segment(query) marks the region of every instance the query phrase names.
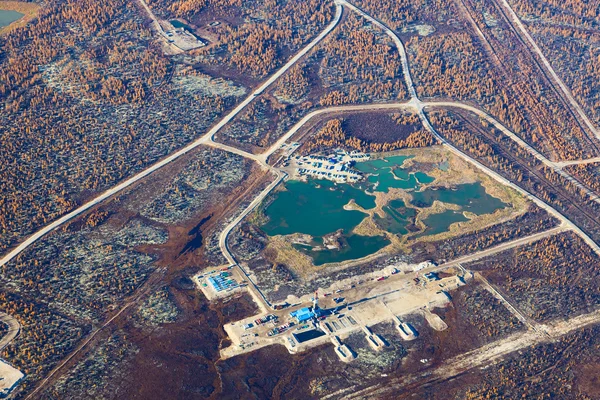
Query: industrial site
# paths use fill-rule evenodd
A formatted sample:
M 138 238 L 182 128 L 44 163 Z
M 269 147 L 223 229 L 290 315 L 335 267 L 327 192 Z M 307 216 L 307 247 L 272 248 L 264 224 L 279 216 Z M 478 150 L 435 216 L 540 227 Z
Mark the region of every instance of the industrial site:
M 351 400 L 392 399 L 600 399 L 600 67 L 600 16 L 597 1 L 521 0 L 0 0 L 0 398 L 20 400 L 89 399 L 296 399 Z
M 209 301 L 218 302 L 247 293 L 255 304 L 259 313 L 223 325 L 231 345 L 220 349 L 221 358 L 227 359 L 274 345 L 284 346 L 291 355 L 301 353 L 316 347 L 331 345 L 340 362 L 351 363 L 360 356 L 346 340 L 360 334 L 375 356 L 388 348 L 391 338 L 372 330 L 382 324 L 394 324 L 396 338 L 405 343 L 419 339 L 419 331 L 411 322 L 416 317 L 422 318 L 428 330 L 441 332 L 450 328 L 442 316 L 453 303 L 453 296 L 461 287 L 482 286 L 520 324 L 527 323 L 526 319 L 478 273 L 468 270 L 462 265 L 563 230 L 561 226 L 527 237 L 517 238 L 479 252 L 471 252 L 454 259 L 422 260 L 423 254 L 413 252 L 428 228 L 413 239 L 406 239 L 418 231 L 418 213 L 410 213 L 409 203 L 432 208 L 421 221 L 428 221 L 433 215 L 470 210 L 467 218 L 454 220 L 449 214 L 440 221 L 446 222 L 428 236 L 452 239 L 470 233 L 472 223 L 479 230 L 511 221 L 534 207 L 526 198 L 489 180 L 441 149 L 428 149 L 388 154 L 373 154 L 337 149 L 325 154 L 297 155 L 307 144 L 294 142 L 292 146 L 282 145 L 284 157 L 280 159 L 280 173 L 287 178 L 279 186 L 296 182 L 315 183 L 318 190 L 334 193 L 340 184 L 345 194 L 356 192 L 339 203 L 344 211 L 360 210 L 362 214 L 353 226 L 328 226 L 333 211 L 326 195 L 315 203 L 301 201 L 296 209 L 292 208 L 294 198 L 287 197 L 281 212 L 293 214 L 307 206 L 308 215 L 299 214 L 298 222 L 267 212 L 279 200 L 268 193 L 292 195 L 292 189 L 277 193 L 277 186 L 269 186 L 260 198 L 264 204 L 254 202 L 225 230 L 219 241 L 234 263 L 206 269 L 194 276 L 195 285 Z M 284 265 L 269 269 L 260 269 L 260 260 L 265 261 L 263 254 L 257 251 L 255 233 L 262 229 L 275 237 L 292 233 L 295 225 L 308 239 L 291 235 L 288 243 L 305 245 L 314 241 L 302 227 L 324 232 L 336 230 L 335 240 L 323 235 L 324 247 L 314 248 L 316 252 L 344 252 L 348 245 L 339 232 L 356 235 L 348 230 L 365 225 L 371 217 L 375 226 L 385 220 L 377 214 L 389 215 L 397 223 L 413 224 L 411 229 L 389 229 L 383 234 L 391 239 L 393 250 L 383 253 L 367 254 L 346 260 L 332 257 L 333 263 L 317 263 L 312 259 L 311 273 L 302 272 L 289 261 L 281 261 L 290 272 L 287 278 L 278 278 Z M 474 181 L 484 182 L 481 190 L 465 189 Z M 296 250 L 290 257 L 300 259 L 303 253 Z M 374 196 L 372 206 L 365 206 L 370 195 Z M 317 207 L 325 206 L 326 214 L 320 214 Z M 229 231 L 236 245 L 230 247 Z M 374 206 L 377 211 L 373 215 L 367 210 Z M 500 200 L 485 192 L 491 192 L 505 200 Z M 237 236 L 245 230 L 254 234 Z M 493 221 L 487 218 L 488 212 L 494 215 Z M 287 246 L 275 240 L 275 246 Z M 364 248 L 369 245 L 353 244 Z M 270 248 L 263 245 L 263 252 Z
M 402 317 L 414 313 L 423 313 L 431 328 L 440 331 L 447 328 L 443 320 L 434 312 L 436 307 L 444 307 L 451 299 L 450 292 L 472 280 L 472 273 L 465 277 L 462 269 L 446 267 L 442 270 L 430 267 L 416 272 L 412 271 L 384 270 L 376 277 L 371 274 L 356 277 L 337 284 L 321 292 L 321 299 L 317 290 L 311 298 L 304 296 L 293 304 L 286 303 L 275 305 L 271 308 L 265 303 L 260 308 L 269 311 L 223 326 L 231 339 L 232 345 L 221 350 L 222 357 L 232 357 L 258 348 L 276 344 L 284 345 L 291 354 L 330 342 L 334 345 L 335 350 L 341 361 L 351 362 L 356 356 L 350 347 L 342 342 L 351 334 L 358 331 L 364 332 L 366 341 L 375 351 L 379 351 L 386 346 L 385 338 L 373 333 L 368 327 L 388 320 L 395 323 L 401 339 L 408 341 L 416 339 L 418 335 L 416 329 L 407 322 L 403 321 Z

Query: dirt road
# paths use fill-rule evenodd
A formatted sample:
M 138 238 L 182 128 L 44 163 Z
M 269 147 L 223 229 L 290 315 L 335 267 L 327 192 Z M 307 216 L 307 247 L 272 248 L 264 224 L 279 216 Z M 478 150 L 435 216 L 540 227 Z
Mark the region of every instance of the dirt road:
M 546 71 L 554 81 L 572 108 L 572 111 L 595 136 L 600 141 L 600 132 L 587 116 L 582 108 L 574 98 L 565 84 L 556 73 L 551 65 L 525 27 L 518 16 L 509 4 L 507 0 L 497 0 L 497 2 L 506 12 L 511 22 L 518 29 L 515 29 L 523 41 L 525 43 L 529 45 L 530 49 L 538 57 Z
M 596 157 L 594 158 L 593 158 L 582 160 L 565 161 L 557 162 L 554 163 L 558 168 L 562 168 L 566 166 L 576 165 L 583 164 L 600 163 L 600 157 Z
M 128 179 L 109 189 L 100 195 L 36 232 L 7 254 L 0 261 L 0 268 L 45 235 L 74 218 L 80 215 L 109 198 L 138 182 L 152 173 L 181 157 L 198 147 L 209 142 L 213 142 L 213 136 L 236 116 L 260 94 L 270 86 L 319 43 L 338 25 L 342 14 L 342 6 L 336 3 L 336 13 L 333 21 L 314 39 L 258 88 L 253 91 L 247 98 L 205 134 L 188 145 L 168 156 Z
M 498 362 L 510 354 L 532 346 L 554 341 L 567 334 L 600 322 L 600 311 L 582 315 L 568 320 L 545 325 L 543 335 L 533 330 L 518 332 L 507 337 L 450 359 L 434 370 L 419 374 L 404 376 L 400 379 L 387 380 L 385 385 L 377 384 L 367 388 L 347 394 L 337 398 L 348 399 L 387 398 L 401 388 L 417 382 L 429 384 L 450 379 L 463 374 L 468 371 Z
M 0 321 L 8 326 L 8 330 L 6 334 L 0 339 L 0 351 L 2 350 L 16 338 L 20 332 L 21 326 L 19 322 L 15 318 L 8 314 L 4 313 L 0 313 Z
M 596 253 L 600 255 L 600 248 L 589 236 L 562 214 L 545 202 L 502 176 L 468 155 L 456 148 L 437 132 L 428 119 L 424 111 L 426 104 L 422 102 L 418 99 L 410 73 L 406 52 L 403 44 L 398 35 L 381 22 L 368 15 L 367 13 L 345 0 L 340 0 L 341 2 L 384 29 L 396 44 L 400 55 L 402 59 L 403 71 L 405 78 L 411 97 L 409 104 L 415 108 L 424 127 L 443 145 L 449 149 L 449 151 L 468 162 L 492 177 L 499 182 L 514 189 L 532 201 L 541 208 L 545 210 L 575 231 Z M 564 174 L 563 176 L 573 183 L 577 183 L 579 188 L 583 186 L 577 181 L 559 168 L 557 170 Z M 501 126 L 499 122 L 484 112 L 473 108 L 479 114 L 494 121 Z M 590 193 L 595 201 L 599 201 L 598 196 L 588 190 L 584 187 L 585 191 Z M 519 138 L 518 144 L 526 144 L 526 150 L 532 148 Z M 506 131 L 511 133 L 511 138 L 518 138 L 514 133 L 510 132 L 507 128 L 503 127 Z M 466 108 L 471 106 L 461 105 L 461 107 Z M 452 102 L 447 103 L 456 105 L 458 103 Z
M 457 149 L 438 134 L 429 121 L 423 109 L 429 105 L 419 100 L 410 74 L 408 60 L 404 46 L 398 36 L 386 26 L 363 11 L 345 0 L 339 0 L 336 4 L 336 14 L 334 19 L 324 31 L 290 60 L 224 118 L 200 138 L 134 176 L 119 184 L 37 232 L 26 240 L 0 260 L 0 266 L 4 265 L 46 234 L 112 196 L 129 187 L 162 167 L 186 154 L 200 145 L 206 144 L 239 154 L 265 164 L 268 157 L 314 116 L 328 112 L 373 110 L 377 109 L 412 108 L 417 112 L 423 124 L 448 150 L 472 164 L 501 183 L 514 189 L 560 220 L 566 228 L 572 229 L 580 236 L 600 255 L 600 249 L 596 243 L 568 219 L 549 205 Z M 411 100 L 406 103 L 348 106 L 315 111 L 304 118 L 264 153 L 257 156 L 214 142 L 212 137 L 236 116 L 259 95 L 263 92 L 313 48 L 336 27 L 340 20 L 342 12 L 342 5 L 347 6 L 384 30 L 392 39 L 396 45 L 401 56 L 403 72 Z M 450 376 L 466 369 L 486 364 L 504 355 L 549 338 L 532 331 L 515 335 L 510 338 L 487 346 L 451 360 L 434 373 L 439 377 Z M 229 261 L 235 264 L 235 260 L 227 246 L 227 238 L 232 229 L 284 178 L 280 175 L 237 217 L 225 228 L 220 237 L 220 247 Z M 57 370 L 66 365 L 78 351 L 87 345 L 99 331 L 107 326 L 133 303 L 127 303 L 119 312 L 85 340 L 77 351 L 60 364 L 40 385 L 38 389 L 44 386 Z M 581 327 L 576 324 L 567 324 L 560 327 L 550 328 L 551 339 Z M 600 315 L 596 315 L 581 319 L 581 326 L 599 321 Z M 458 103 L 451 102 L 452 106 L 459 107 Z M 36 394 L 37 388 L 29 397 Z

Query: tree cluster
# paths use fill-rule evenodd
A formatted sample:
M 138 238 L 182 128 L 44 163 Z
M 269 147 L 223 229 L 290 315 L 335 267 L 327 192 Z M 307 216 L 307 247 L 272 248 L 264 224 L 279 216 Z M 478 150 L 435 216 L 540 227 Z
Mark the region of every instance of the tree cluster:
M 19 390 L 25 391 L 34 386 L 36 381 L 42 378 L 63 358 L 72 350 L 85 333 L 89 331 L 90 327 L 79 324 L 52 311 L 45 306 L 27 300 L 17 295 L 3 292 L 0 295 L 0 311 L 4 312 L 17 319 L 22 327 L 19 336 L 7 347 L 2 351 L 1 356 L 25 374 L 24 381 L 19 384 Z
M 330 4 L 315 0 L 291 0 L 284 2 L 273 0 L 244 2 L 241 6 L 236 8 L 237 18 L 248 21 L 239 25 L 222 24 L 217 29 L 219 36 L 219 41 L 215 45 L 194 51 L 206 62 L 221 65 L 225 64 L 244 74 L 249 74 L 260 79 L 283 64 L 290 53 L 296 52 L 324 27 L 333 18 L 333 10 Z M 218 10 L 213 10 L 218 15 Z
M 600 195 L 600 163 L 596 163 L 592 164 L 580 164 L 568 166 L 567 165 L 566 170 L 574 176 L 583 184 L 596 193 Z
M 325 89 L 330 89 L 320 97 L 320 105 L 329 106 L 377 100 L 393 100 L 404 99 L 407 93 L 403 79 L 400 57 L 398 51 L 385 33 L 376 28 L 366 25 L 364 20 L 351 13 L 337 32 L 336 36 L 329 39 L 323 47 L 323 51 L 326 55 L 321 59 L 318 73 Z
M 400 139 L 396 141 L 387 143 L 370 143 L 347 134 L 343 128 L 343 121 L 339 119 L 333 119 L 326 122 L 324 126 L 303 145 L 302 151 L 306 154 L 329 149 L 340 148 L 351 150 L 358 150 L 366 153 L 375 152 L 384 152 L 407 148 L 425 147 L 434 144 L 434 139 L 430 133 L 423 129 L 413 133 L 404 139 Z
M 0 177 L 0 251 L 7 249 L 27 234 L 72 210 L 96 192 L 103 190 L 184 144 L 212 123 L 216 117 L 232 104 L 233 98 L 182 86 L 179 77 L 188 76 L 193 72 L 181 69 L 155 46 L 149 30 L 144 27 L 144 17 L 135 3 L 122 0 L 71 0 L 49 3 L 40 9 L 39 15 L 27 27 L 14 30 L 0 42 L 0 127 Z

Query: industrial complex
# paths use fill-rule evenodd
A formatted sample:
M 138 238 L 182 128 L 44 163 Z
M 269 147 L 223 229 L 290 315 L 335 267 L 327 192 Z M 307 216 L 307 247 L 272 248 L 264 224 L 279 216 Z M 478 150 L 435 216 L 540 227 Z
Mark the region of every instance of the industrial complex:
M 232 294 L 240 290 L 247 290 L 258 305 L 261 313 L 224 326 L 232 345 L 221 350 L 221 357 L 227 358 L 267 346 L 277 344 L 285 346 L 293 354 L 317 346 L 332 342 L 336 353 L 342 362 L 351 362 L 357 355 L 344 341 L 352 333 L 363 332 L 367 342 L 374 351 L 379 351 L 387 346 L 385 338 L 373 333 L 370 327 L 383 322 L 393 322 L 400 337 L 406 341 L 416 340 L 420 333 L 403 318 L 411 314 L 421 314 L 433 330 L 447 329 L 446 323 L 435 313 L 435 307 L 444 307 L 451 299 L 451 292 L 461 286 L 468 284 L 474 275 L 459 266 L 439 266 L 427 262 L 414 265 L 406 265 L 401 268 L 389 267 L 370 273 L 338 281 L 329 287 L 319 289 L 315 293 L 298 298 L 290 296 L 284 304 L 271 305 L 257 287 L 244 281 L 245 287 L 237 283 L 245 274 L 239 266 L 217 268 L 196 277 L 196 281 L 203 293 L 211 300 Z M 223 273 L 229 274 L 226 278 L 221 277 Z M 223 282 L 230 287 L 223 289 Z

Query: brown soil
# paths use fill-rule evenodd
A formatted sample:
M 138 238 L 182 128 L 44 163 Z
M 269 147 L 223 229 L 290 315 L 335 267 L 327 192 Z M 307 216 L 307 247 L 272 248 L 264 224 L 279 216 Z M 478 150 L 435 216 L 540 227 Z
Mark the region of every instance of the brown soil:
M 131 363 L 126 385 L 121 386 L 121 398 L 198 398 L 217 397 L 220 391 L 219 372 L 216 363 L 219 357 L 218 349 L 226 339 L 221 326 L 229 321 L 240 319 L 257 312 L 256 307 L 247 295 L 224 303 L 209 305 L 207 300 L 193 290 L 184 290 L 171 287 L 182 315 L 176 323 L 166 325 L 155 330 L 149 334 L 136 328 L 130 323 L 125 328 L 128 337 L 140 350 Z
M 589 363 L 591 364 L 582 365 L 576 373 L 577 379 L 577 388 L 586 395 L 592 398 L 600 398 L 600 376 L 598 372 L 600 368 L 600 363 Z

